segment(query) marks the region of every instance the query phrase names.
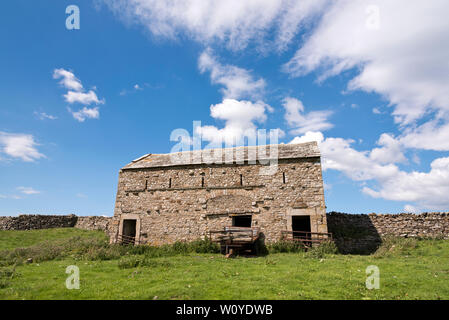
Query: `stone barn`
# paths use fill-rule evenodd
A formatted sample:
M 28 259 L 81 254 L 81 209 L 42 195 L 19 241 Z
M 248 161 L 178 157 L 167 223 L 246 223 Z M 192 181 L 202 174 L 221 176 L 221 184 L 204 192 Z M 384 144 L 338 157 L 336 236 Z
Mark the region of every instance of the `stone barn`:
M 315 142 L 299 144 L 289 144 L 202 150 L 167 154 L 148 154 L 130 163 L 120 170 L 114 215 L 109 231 L 111 243 L 117 243 L 129 241 L 133 243 L 157 245 L 168 244 L 178 241 L 191 241 L 208 236 L 210 231 L 223 229 L 228 226 L 258 228 L 268 243 L 280 240 L 285 235 L 295 237 L 295 232 L 301 232 L 310 238 L 327 233 L 325 202 L 319 149 Z

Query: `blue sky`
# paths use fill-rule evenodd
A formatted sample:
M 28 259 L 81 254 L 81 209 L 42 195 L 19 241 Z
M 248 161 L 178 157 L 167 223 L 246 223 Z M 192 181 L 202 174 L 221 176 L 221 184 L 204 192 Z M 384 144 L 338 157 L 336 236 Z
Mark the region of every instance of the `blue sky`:
M 175 144 L 169 137 L 174 128 L 183 128 L 192 133 L 192 121 L 202 121 L 204 143 L 217 138 L 227 139 L 241 135 L 240 129 L 279 129 L 281 143 L 318 140 L 322 154 L 327 209 L 355 213 L 447 210 L 449 203 L 449 106 L 448 23 L 442 14 L 449 8 L 445 1 L 434 0 L 432 8 L 421 8 L 418 0 L 413 7 L 402 1 L 392 4 L 387 1 L 353 2 L 343 1 L 249 1 L 243 5 L 238 1 L 216 2 L 179 1 L 177 5 L 152 1 L 18 1 L 0 3 L 0 215 L 15 215 L 19 213 L 101 215 L 112 215 L 119 168 L 146 153 L 168 153 Z M 80 10 L 80 30 L 66 29 L 67 5 L 77 5 Z

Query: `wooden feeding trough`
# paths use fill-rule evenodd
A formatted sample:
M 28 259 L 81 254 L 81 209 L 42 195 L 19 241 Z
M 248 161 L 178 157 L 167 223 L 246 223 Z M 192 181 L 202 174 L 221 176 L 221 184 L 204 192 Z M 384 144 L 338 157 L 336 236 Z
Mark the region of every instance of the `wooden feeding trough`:
M 258 242 L 260 234 L 260 227 L 240 227 L 230 226 L 223 229 L 224 230 L 210 231 L 209 234 L 211 241 L 215 242 L 220 243 L 222 253 L 229 257 L 237 252 L 245 251 L 250 252 L 257 255 L 259 250 L 258 246 Z

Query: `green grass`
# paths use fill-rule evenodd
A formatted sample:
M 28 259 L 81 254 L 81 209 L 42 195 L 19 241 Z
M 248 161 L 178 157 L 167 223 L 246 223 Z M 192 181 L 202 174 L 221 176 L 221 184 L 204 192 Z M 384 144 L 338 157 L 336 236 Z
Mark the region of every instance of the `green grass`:
M 375 255 L 365 256 L 321 253 L 277 253 L 255 258 L 243 257 L 228 260 L 219 254 L 194 253 L 186 249 L 184 254 L 153 254 L 157 251 L 128 251 L 120 259 L 102 260 L 96 254 L 94 260 L 86 256 L 65 256 L 55 260 L 15 266 L 14 274 L 6 272 L 5 286 L 0 286 L 0 299 L 152 299 L 156 296 L 160 299 L 449 299 L 449 241 L 439 240 L 406 240 L 388 239 Z M 368 290 L 365 286 L 366 275 L 365 270 L 368 265 L 377 265 L 380 270 L 380 290 Z M 80 290 L 68 290 L 65 286 L 67 275 L 65 271 L 68 265 L 77 265 L 80 270 Z M 43 237 L 35 237 L 35 241 L 28 240 L 28 245 L 40 245 Z M 5 235 L 0 232 L 0 246 L 4 248 Z M 39 230 L 44 234 L 53 234 L 56 230 Z M 86 237 L 97 237 L 98 233 L 85 233 Z M 74 235 L 65 232 L 61 234 L 68 239 Z M 14 266 L 7 266 L 2 270 L 11 270 Z
M 41 243 L 45 241 L 49 241 L 51 242 L 59 240 L 72 238 L 77 236 L 85 238 L 100 239 L 106 239 L 105 233 L 101 231 L 90 231 L 73 228 L 56 228 L 52 229 L 35 230 L 17 231 L 0 231 L 0 250 L 12 249 L 20 247 L 27 247 Z

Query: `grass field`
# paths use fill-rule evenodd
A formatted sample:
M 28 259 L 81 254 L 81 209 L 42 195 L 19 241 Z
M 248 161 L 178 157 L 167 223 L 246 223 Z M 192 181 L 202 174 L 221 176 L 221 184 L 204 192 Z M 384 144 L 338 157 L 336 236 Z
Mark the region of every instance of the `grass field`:
M 106 240 L 105 233 L 100 231 L 90 231 L 73 228 L 57 228 L 53 229 L 34 230 L 18 231 L 0 231 L 0 250 L 11 249 L 22 247 L 27 247 L 41 243 L 45 241 L 56 241 L 62 239 L 68 239 L 79 236 L 79 237 L 86 238 L 101 239 Z
M 439 240 L 404 240 L 390 239 L 375 254 L 368 256 L 331 254 L 293 253 L 273 253 L 260 257 L 238 257 L 230 260 L 217 253 L 204 253 L 188 252 L 175 254 L 170 251 L 141 251 L 137 249 L 110 248 L 105 244 L 106 238 L 102 233 L 72 229 L 51 229 L 31 231 L 0 231 L 0 276 L 0 299 L 155 299 L 244 299 L 449 299 L 449 241 Z M 377 265 L 380 271 L 380 289 L 368 290 L 365 285 L 366 277 L 365 269 L 370 265 Z M 67 275 L 65 271 L 68 265 L 77 265 L 80 270 L 80 289 L 68 290 L 65 285 Z M 22 263 L 28 255 L 34 257 L 31 264 Z M 11 257 L 15 257 L 15 267 L 11 261 Z M 28 247 L 28 249 L 14 249 L 19 247 Z

